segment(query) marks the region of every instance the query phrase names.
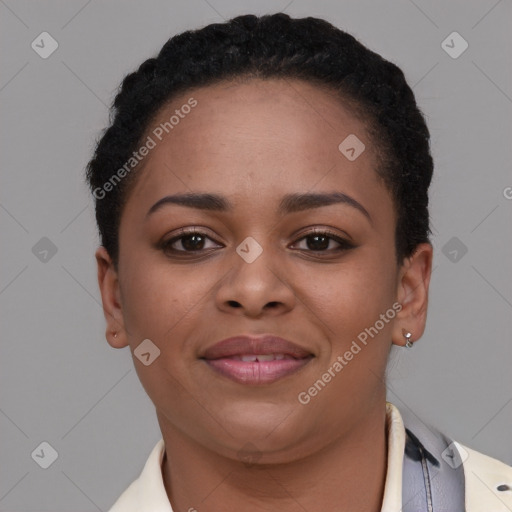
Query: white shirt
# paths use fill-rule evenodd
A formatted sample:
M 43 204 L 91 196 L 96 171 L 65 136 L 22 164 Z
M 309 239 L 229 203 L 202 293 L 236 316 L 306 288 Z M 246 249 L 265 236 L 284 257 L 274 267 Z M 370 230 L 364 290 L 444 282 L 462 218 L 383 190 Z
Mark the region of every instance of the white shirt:
M 140 475 L 123 493 L 108 512 L 174 512 L 168 499 L 163 480 L 162 471 L 162 462 L 165 451 L 164 439 L 160 439 L 154 447 Z M 400 512 L 402 507 L 402 468 L 405 445 L 405 429 L 401 415 L 395 406 L 387 401 L 386 406 L 386 426 L 388 434 L 388 455 L 387 472 L 381 512 Z

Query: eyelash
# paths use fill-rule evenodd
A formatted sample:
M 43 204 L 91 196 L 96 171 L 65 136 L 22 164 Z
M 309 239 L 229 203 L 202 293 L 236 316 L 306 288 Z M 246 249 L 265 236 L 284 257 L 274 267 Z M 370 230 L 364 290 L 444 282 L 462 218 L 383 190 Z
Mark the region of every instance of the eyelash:
M 322 254 L 320 253 L 331 254 L 334 252 L 340 252 L 352 249 L 356 247 L 353 243 L 326 229 L 315 229 L 301 236 L 294 244 L 313 236 L 323 235 L 337 242 L 340 246 L 334 249 L 319 250 L 299 249 L 309 253 Z M 196 229 L 184 230 L 179 231 L 179 236 L 176 236 L 168 240 L 164 241 L 160 244 L 160 249 L 167 253 L 196 255 L 201 252 L 208 251 L 208 249 L 202 249 L 194 251 L 181 250 L 173 249 L 171 246 L 182 239 L 190 236 L 197 235 L 215 242 L 205 233 Z

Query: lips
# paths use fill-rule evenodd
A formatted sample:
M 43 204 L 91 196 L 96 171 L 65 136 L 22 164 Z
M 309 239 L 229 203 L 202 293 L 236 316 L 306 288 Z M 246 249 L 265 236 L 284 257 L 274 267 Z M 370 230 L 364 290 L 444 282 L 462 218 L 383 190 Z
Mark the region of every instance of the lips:
M 314 356 L 311 352 L 285 339 L 272 335 L 263 335 L 258 337 L 250 336 L 238 336 L 226 339 L 217 343 L 205 351 L 201 357 L 213 370 L 237 382 L 245 384 L 261 384 L 270 383 L 292 374 L 306 365 Z
M 298 359 L 312 355 L 310 352 L 291 342 L 282 338 L 271 335 L 263 335 L 258 337 L 252 336 L 238 336 L 226 339 L 217 343 L 205 351 L 202 356 L 205 359 L 217 359 L 235 356 L 252 355 L 258 355 L 283 354 Z

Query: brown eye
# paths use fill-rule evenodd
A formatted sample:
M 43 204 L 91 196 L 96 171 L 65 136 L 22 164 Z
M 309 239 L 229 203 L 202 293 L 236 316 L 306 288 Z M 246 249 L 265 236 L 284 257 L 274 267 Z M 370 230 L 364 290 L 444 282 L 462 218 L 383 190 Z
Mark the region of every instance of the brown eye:
M 191 251 L 200 250 L 204 248 L 206 237 L 200 234 L 192 234 L 190 235 L 183 236 L 178 239 L 185 251 Z
M 297 243 L 305 240 L 305 247 L 299 247 L 299 250 L 305 250 L 309 252 L 330 252 L 346 250 L 356 247 L 352 243 L 342 238 L 335 234 L 328 231 L 314 231 L 300 238 Z
M 212 247 L 207 245 L 207 241 L 214 242 L 205 233 L 194 230 L 190 231 L 183 231 L 180 235 L 165 241 L 161 244 L 161 248 L 166 252 L 177 253 L 193 253 L 205 250 L 217 246 L 216 242 Z

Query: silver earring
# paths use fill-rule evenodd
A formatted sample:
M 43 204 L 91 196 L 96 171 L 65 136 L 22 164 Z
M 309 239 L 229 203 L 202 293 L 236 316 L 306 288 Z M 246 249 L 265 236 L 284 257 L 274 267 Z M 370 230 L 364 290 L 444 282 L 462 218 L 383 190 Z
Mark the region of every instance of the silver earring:
M 408 348 L 412 348 L 413 346 L 413 344 L 410 339 L 412 335 L 410 332 L 406 332 L 403 328 L 403 334 L 406 339 L 406 341 L 405 346 Z
M 114 332 L 114 336 L 112 337 L 117 338 L 117 332 Z

